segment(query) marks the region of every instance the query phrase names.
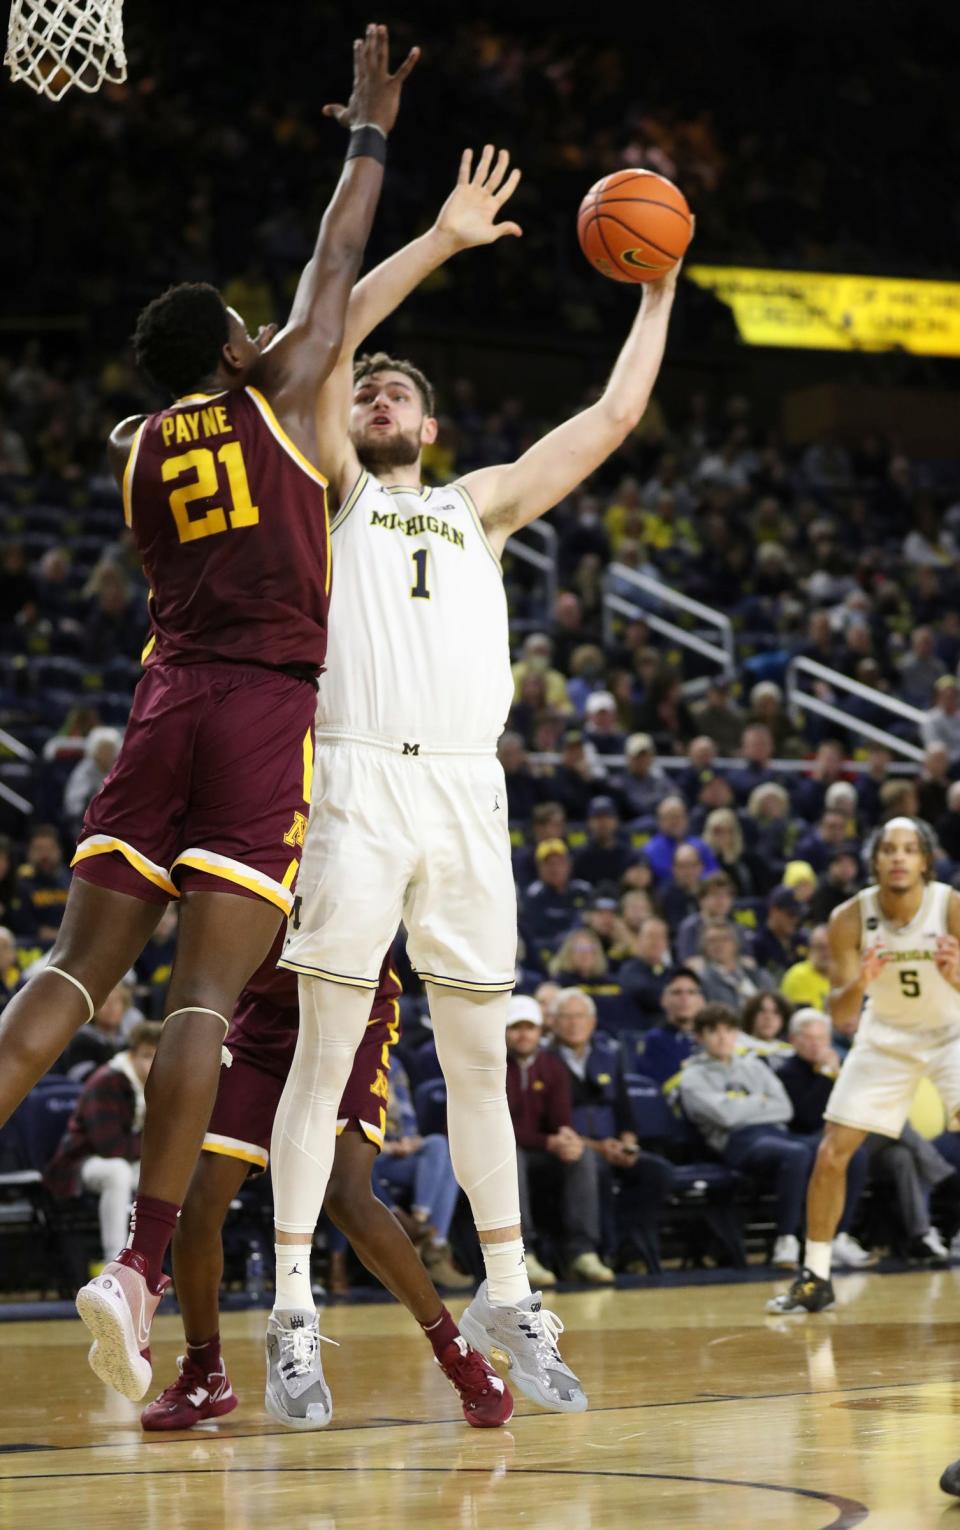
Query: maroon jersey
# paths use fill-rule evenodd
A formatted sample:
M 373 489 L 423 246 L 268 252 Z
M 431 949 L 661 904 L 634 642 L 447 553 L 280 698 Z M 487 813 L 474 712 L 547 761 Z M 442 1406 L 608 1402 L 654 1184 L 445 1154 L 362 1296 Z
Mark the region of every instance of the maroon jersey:
M 150 588 L 152 634 L 144 655 L 144 663 L 193 663 L 223 660 L 272 666 L 307 666 L 316 674 L 324 664 L 331 575 L 331 561 L 326 479 L 303 456 L 283 430 L 266 398 L 251 386 L 239 391 L 190 395 L 145 420 L 134 437 L 123 479 L 124 518 L 133 532 Z

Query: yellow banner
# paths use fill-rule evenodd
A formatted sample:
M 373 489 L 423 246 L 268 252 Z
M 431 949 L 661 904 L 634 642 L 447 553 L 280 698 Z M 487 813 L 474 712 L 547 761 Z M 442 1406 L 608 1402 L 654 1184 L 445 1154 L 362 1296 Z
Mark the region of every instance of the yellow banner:
M 870 276 L 698 265 L 684 267 L 686 275 L 699 286 L 712 292 L 732 310 L 741 337 L 747 344 L 859 351 L 902 350 L 922 355 L 960 356 L 960 283 Z

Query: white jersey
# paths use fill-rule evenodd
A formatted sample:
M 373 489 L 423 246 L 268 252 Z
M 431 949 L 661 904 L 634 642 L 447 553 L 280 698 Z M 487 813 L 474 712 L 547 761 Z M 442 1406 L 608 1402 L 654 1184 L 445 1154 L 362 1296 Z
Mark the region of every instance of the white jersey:
M 951 887 L 934 881 L 926 886 L 919 911 L 907 925 L 893 926 L 884 917 L 878 903 L 878 886 L 870 886 L 858 895 L 861 923 L 861 950 L 877 942 L 889 959 L 876 980 L 869 985 L 858 1035 L 882 1042 L 888 1029 L 918 1031 L 953 1030 L 960 1034 L 960 993 L 939 973 L 934 960 L 937 939 L 948 932 L 947 918 Z
M 495 748 L 513 699 L 507 607 L 500 566 L 467 491 L 455 486 L 429 489 L 388 488 L 364 471 L 332 525 L 333 581 L 326 671 L 319 684 L 317 727 L 321 734 L 359 737 L 470 752 Z

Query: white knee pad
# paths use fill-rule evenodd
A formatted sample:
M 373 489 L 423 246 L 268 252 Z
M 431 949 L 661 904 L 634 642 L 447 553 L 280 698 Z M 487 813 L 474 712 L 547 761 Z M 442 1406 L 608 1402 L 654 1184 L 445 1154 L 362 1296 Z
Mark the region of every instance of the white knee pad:
M 506 1097 L 506 1025 L 509 994 L 479 995 L 427 984 L 437 1050 L 447 1087 L 447 1115 L 451 1157 L 458 1182 L 468 1196 L 479 1233 L 520 1224 L 520 1216 L 515 1137 Z
M 371 998 L 369 991 L 302 976 L 299 980 L 300 1023 L 297 1047 L 275 1120 L 271 1143 L 272 1171 L 276 1226 L 280 1231 L 312 1237 L 323 1203 L 335 1151 L 338 1108 L 370 1012 Z

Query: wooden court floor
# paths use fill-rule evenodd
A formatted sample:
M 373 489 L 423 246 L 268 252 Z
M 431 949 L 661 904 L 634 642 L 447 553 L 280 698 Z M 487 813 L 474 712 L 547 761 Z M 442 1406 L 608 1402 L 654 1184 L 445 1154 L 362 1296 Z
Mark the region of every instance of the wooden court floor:
M 938 1473 L 960 1449 L 960 1270 L 899 1276 L 857 1275 L 838 1279 L 839 1305 L 832 1313 L 796 1320 L 766 1318 L 762 1303 L 773 1287 L 758 1284 L 560 1295 L 551 1302 L 568 1326 L 563 1347 L 588 1388 L 592 1409 L 581 1416 L 547 1415 L 523 1400 L 506 1431 L 468 1429 L 425 1344 L 404 1313 L 389 1305 L 333 1306 L 320 1326 L 342 1346 L 323 1350 L 335 1401 L 335 1421 L 325 1433 L 293 1434 L 278 1428 L 262 1411 L 261 1337 L 265 1313 L 234 1314 L 224 1320 L 225 1352 L 241 1406 L 220 1424 L 173 1436 L 142 1436 L 136 1406 L 106 1392 L 86 1368 L 83 1333 L 77 1322 L 0 1324 L 0 1528 L 107 1530 L 193 1530 L 307 1530 L 547 1527 L 551 1530 L 613 1530 L 620 1527 L 807 1530 L 960 1528 L 960 1503 L 939 1494 Z M 156 1380 L 166 1385 L 179 1348 L 177 1319 L 161 1318 L 154 1353 Z

